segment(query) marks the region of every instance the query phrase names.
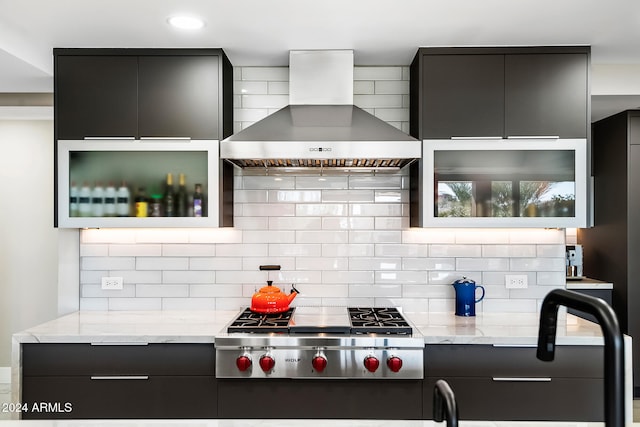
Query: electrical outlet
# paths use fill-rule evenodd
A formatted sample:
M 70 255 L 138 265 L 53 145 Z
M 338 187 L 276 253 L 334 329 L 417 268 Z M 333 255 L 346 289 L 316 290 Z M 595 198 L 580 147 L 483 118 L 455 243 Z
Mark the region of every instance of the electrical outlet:
M 101 282 L 101 288 L 104 290 L 122 290 L 123 288 L 123 278 L 121 277 L 102 277 Z
M 528 275 L 505 275 L 505 282 L 506 288 L 513 289 L 523 289 L 528 287 Z

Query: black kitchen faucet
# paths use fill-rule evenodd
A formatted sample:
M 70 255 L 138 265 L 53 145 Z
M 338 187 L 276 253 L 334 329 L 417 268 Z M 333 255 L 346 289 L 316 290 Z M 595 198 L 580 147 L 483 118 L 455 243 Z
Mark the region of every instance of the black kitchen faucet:
M 615 312 L 606 302 L 601 299 L 562 289 L 556 289 L 547 294 L 542 304 L 540 322 L 537 352 L 538 359 L 551 362 L 554 358 L 556 333 L 557 315 L 559 304 L 564 306 L 592 314 L 602 328 L 604 340 L 605 422 L 606 427 L 623 427 L 625 412 L 624 387 L 624 345 L 623 338 Z

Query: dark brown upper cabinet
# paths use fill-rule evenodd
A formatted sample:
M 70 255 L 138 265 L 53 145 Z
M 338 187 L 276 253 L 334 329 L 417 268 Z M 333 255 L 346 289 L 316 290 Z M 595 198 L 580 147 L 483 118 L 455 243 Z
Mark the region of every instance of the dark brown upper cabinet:
M 221 140 L 232 133 L 232 67 L 222 49 L 54 49 L 55 67 L 55 128 L 56 140 L 95 137 L 115 138 L 127 137 L 131 138 L 164 137 Z
M 587 138 L 590 112 L 589 79 L 590 47 L 537 47 L 497 48 L 423 48 L 419 49 L 411 65 L 411 135 L 419 139 L 470 137 L 484 138 L 488 137 L 555 136 L 562 138 Z

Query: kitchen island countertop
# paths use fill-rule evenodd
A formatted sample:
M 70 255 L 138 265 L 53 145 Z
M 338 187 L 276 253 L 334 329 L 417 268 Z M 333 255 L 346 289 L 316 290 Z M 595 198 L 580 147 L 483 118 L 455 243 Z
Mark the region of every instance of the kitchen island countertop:
M 33 427 L 73 427 L 77 426 L 88 427 L 103 427 L 107 426 L 118 427 L 163 427 L 167 426 L 176 427 L 308 427 L 321 425 L 325 427 L 384 427 L 388 426 L 401 427 L 429 427 L 446 426 L 445 422 L 439 423 L 432 421 L 410 420 L 317 420 L 310 419 L 300 420 L 291 419 L 287 420 L 238 420 L 224 420 L 114 420 L 28 421 L 7 421 L 4 425 L 8 427 L 20 427 L 26 424 Z M 557 422 L 553 421 L 539 422 L 524 422 L 504 421 L 500 422 L 486 421 L 468 421 L 460 420 L 458 424 L 462 427 L 515 427 L 519 426 L 526 427 L 604 427 L 605 423 L 593 422 Z M 632 426 L 640 426 L 640 423 L 633 423 Z
M 33 343 L 163 343 L 169 342 L 200 343 L 214 342 L 216 337 L 239 311 L 78 311 L 14 334 L 13 339 L 16 344 Z M 425 338 L 425 343 L 492 344 L 533 345 L 537 343 L 539 313 L 497 313 L 479 314 L 474 317 L 462 317 L 449 313 L 404 313 Z M 560 314 L 556 342 L 563 345 L 601 345 L 603 341 L 600 327 L 596 324 L 569 314 L 565 316 Z

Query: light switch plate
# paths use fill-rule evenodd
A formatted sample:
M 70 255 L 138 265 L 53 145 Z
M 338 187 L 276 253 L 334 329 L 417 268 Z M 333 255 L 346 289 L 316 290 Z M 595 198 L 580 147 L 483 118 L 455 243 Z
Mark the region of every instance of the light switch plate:
M 121 277 L 102 277 L 101 280 L 101 288 L 104 290 L 122 290 L 123 288 L 123 278 Z
M 505 284 L 506 288 L 511 289 L 523 289 L 528 287 L 528 275 L 505 275 Z

